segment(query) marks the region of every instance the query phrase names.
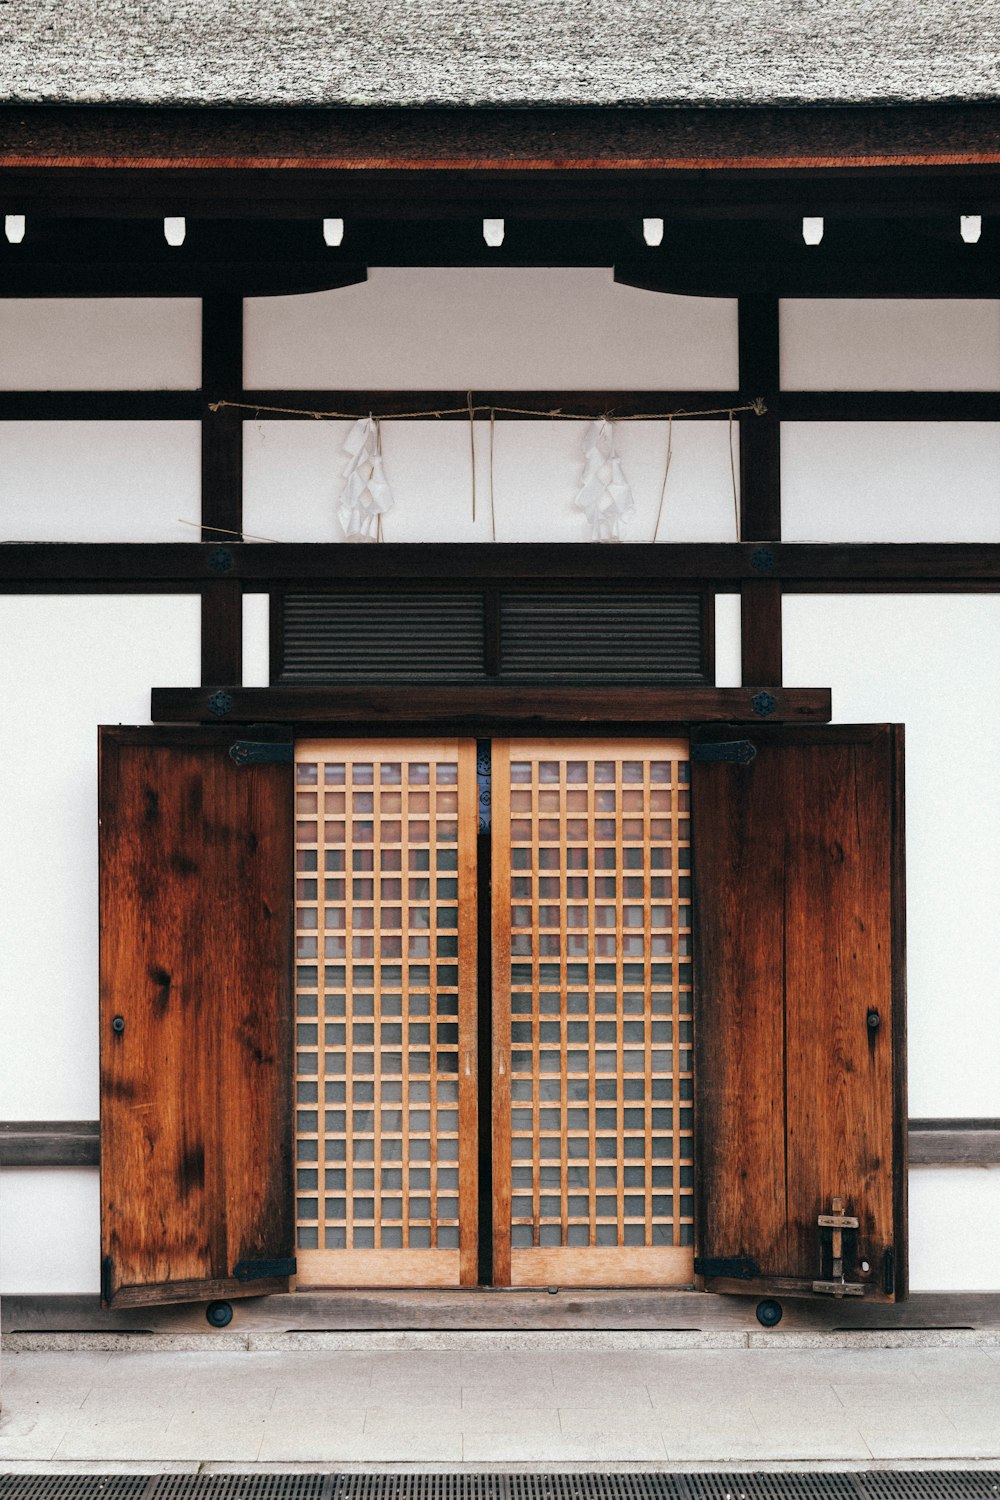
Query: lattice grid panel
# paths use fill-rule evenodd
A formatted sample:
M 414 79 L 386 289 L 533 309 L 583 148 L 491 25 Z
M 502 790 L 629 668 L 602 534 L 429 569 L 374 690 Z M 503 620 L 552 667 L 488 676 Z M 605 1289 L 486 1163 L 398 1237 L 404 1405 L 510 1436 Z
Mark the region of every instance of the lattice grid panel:
M 474 747 L 424 745 L 302 742 L 296 748 L 296 1219 L 299 1250 L 458 1250 L 460 1243 L 459 1159 L 460 943 L 474 942 L 475 910 L 462 912 L 461 885 L 470 878 L 467 858 L 460 865 L 459 772 L 474 788 Z
M 686 741 L 647 745 L 619 743 L 550 745 L 532 753 L 528 741 L 511 746 L 509 777 L 510 855 L 510 1023 L 511 1251 L 550 1247 L 686 1247 L 693 1243 L 692 988 L 688 763 Z

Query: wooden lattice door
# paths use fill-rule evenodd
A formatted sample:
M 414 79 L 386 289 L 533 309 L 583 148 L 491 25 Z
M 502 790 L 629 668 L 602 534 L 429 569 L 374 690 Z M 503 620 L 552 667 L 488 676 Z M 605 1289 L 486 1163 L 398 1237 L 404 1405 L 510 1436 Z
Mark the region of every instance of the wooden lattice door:
M 679 1285 L 693 1279 L 692 1007 L 688 747 L 684 741 L 501 741 L 493 746 L 493 961 L 494 1281 L 501 1285 Z
M 296 842 L 296 1223 L 298 1286 L 460 1286 L 477 1282 L 476 875 L 476 762 L 474 741 L 300 741 L 295 748 Z

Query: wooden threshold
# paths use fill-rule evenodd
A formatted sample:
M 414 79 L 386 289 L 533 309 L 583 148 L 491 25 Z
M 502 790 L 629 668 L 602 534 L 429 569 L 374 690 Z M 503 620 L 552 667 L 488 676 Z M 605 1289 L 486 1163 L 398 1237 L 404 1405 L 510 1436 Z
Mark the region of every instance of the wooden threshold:
M 224 1333 L 342 1332 L 426 1330 L 744 1332 L 763 1333 L 755 1317 L 756 1298 L 746 1295 L 714 1295 L 702 1292 L 637 1289 L 626 1291 L 563 1289 L 557 1291 L 512 1289 L 440 1291 L 311 1291 L 255 1297 L 234 1304 L 234 1319 Z M 890 1306 L 852 1299 L 851 1304 L 830 1300 L 789 1298 L 783 1302 L 784 1317 L 775 1337 L 794 1331 L 1000 1329 L 1000 1292 L 914 1294 L 905 1302 Z M 53 1295 L 5 1295 L 0 1303 L 3 1332 L 111 1332 L 210 1333 L 204 1302 L 101 1310 L 97 1294 Z
M 512 1287 L 592 1288 L 597 1284 L 666 1288 L 688 1288 L 694 1283 L 694 1260 L 692 1248 L 680 1246 L 657 1248 L 643 1247 L 630 1251 L 628 1247 L 607 1249 L 591 1246 L 585 1248 L 559 1247 L 512 1250 L 510 1254 L 510 1273 Z

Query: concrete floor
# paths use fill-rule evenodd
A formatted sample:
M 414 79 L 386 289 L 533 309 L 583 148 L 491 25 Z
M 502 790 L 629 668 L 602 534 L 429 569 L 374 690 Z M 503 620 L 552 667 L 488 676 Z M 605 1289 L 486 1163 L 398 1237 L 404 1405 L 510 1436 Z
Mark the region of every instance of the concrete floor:
M 282 1348 L 266 1351 L 127 1347 L 123 1349 L 3 1352 L 0 1470 L 22 1470 L 222 1466 L 395 1467 L 716 1467 L 975 1465 L 1000 1460 L 1000 1347 L 790 1347 L 775 1336 L 766 1347 L 673 1347 L 651 1335 L 625 1348 L 621 1336 L 521 1335 L 518 1348 L 486 1335 L 442 1335 L 388 1339 L 353 1335 L 351 1347 Z

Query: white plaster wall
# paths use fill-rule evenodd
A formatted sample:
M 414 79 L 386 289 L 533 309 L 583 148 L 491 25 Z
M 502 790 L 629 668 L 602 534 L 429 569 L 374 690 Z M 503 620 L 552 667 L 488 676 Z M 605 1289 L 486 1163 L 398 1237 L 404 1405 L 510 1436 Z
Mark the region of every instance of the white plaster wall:
M 99 1290 L 99 1175 L 96 1169 L 56 1170 L 11 1169 L 0 1173 L 0 1292 L 10 1295 L 71 1293 L 96 1295 Z M 1000 1169 L 914 1168 L 910 1174 L 910 1282 L 912 1291 L 990 1291 L 1000 1289 L 1000 1266 L 993 1227 L 1000 1224 Z
M 490 424 L 476 422 L 476 519 L 473 523 L 470 427 L 465 421 L 435 422 L 382 423 L 383 465 L 394 495 L 395 509 L 384 518 L 384 539 L 393 542 L 491 542 Z M 346 459 L 342 451 L 349 423 L 312 421 L 244 422 L 244 524 L 247 537 L 286 542 L 343 540 L 336 513 Z M 582 476 L 583 423 L 497 422 L 493 440 L 492 489 L 497 542 L 588 542 L 591 533 L 584 514 L 572 506 Z M 674 422 L 671 460 L 658 536 L 659 541 L 734 541 L 733 466 L 738 473 L 738 432 L 734 423 L 731 460 L 728 422 Z M 666 423 L 620 423 L 616 430 L 618 451 L 636 502 L 636 513 L 625 529 L 626 541 L 649 542 L 653 537 L 666 464 L 668 434 Z
M 5 726 L 3 774 L 0 783 L 0 910 L 3 914 L 3 939 L 0 943 L 0 1034 L 3 1038 L 0 1119 L 94 1119 L 98 1114 L 97 1033 L 97 725 L 148 722 L 150 685 L 196 685 L 199 678 L 200 621 L 198 596 L 7 596 L 0 598 L 3 669 L 0 679 L 0 721 Z
M 909 1180 L 910 1251 L 910 1282 L 912 1291 L 995 1291 L 1000 1289 L 1000 1257 L 997 1252 L 1000 1226 L 1000 1167 L 958 1169 L 923 1167 L 911 1169 Z
M 0 1295 L 57 1294 L 98 1294 L 100 1289 L 100 1228 L 99 1173 L 97 1169 L 21 1169 L 0 1170 Z
M 269 594 L 243 594 L 242 609 L 243 628 L 242 681 L 245 686 L 268 686 L 270 682 L 269 655 L 270 628 L 269 623 Z
M 200 430 L 197 422 L 97 421 L 10 421 L 0 423 L 0 541 L 187 542 L 200 541 Z
M 787 390 L 995 390 L 1000 388 L 1000 300 L 819 299 L 787 299 L 780 302 L 781 384 Z
M 741 598 L 739 594 L 720 594 L 715 597 L 715 613 L 716 685 L 720 687 L 737 687 L 742 685 L 741 642 Z
M 832 687 L 835 722 L 899 722 L 906 726 L 907 919 L 910 1116 L 1000 1117 L 1000 922 L 996 919 L 1000 880 L 1000 791 L 996 748 L 1000 740 L 1000 597 L 981 595 L 802 595 L 784 597 L 785 683 Z M 973 1185 L 976 1175 L 961 1171 L 955 1181 Z
M 201 300 L 192 298 L 79 299 L 5 299 L 0 302 L 0 390 L 84 390 L 197 389 L 201 382 Z
M 1000 542 L 1000 423 L 897 422 L 831 423 L 782 423 L 781 436 L 782 526 L 785 541 L 851 542 Z
M 341 389 L 678 389 L 735 389 L 738 383 L 736 300 L 667 296 L 614 284 L 611 269 L 402 269 L 374 268 L 363 285 L 296 297 L 249 299 L 245 305 L 245 380 L 248 388 L 295 387 Z

